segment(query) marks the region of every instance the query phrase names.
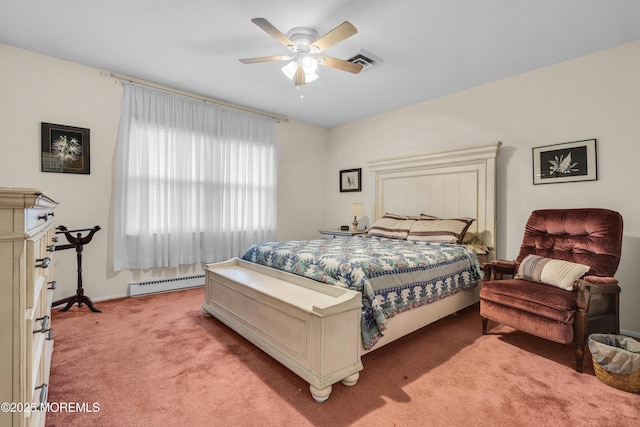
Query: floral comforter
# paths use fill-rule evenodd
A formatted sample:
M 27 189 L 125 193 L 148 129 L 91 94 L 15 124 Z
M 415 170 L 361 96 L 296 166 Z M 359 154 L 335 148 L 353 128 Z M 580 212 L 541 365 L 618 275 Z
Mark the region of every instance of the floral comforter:
M 382 336 L 387 326 L 386 319 L 404 311 L 439 300 L 463 290 L 475 287 L 483 276 L 477 257 L 470 249 L 463 245 L 440 244 L 372 237 L 355 237 L 348 239 L 326 239 L 295 241 L 265 242 L 252 246 L 242 258 L 248 261 L 285 271 L 324 283 L 343 287 L 361 292 L 363 297 L 361 328 L 364 349 L 371 349 Z

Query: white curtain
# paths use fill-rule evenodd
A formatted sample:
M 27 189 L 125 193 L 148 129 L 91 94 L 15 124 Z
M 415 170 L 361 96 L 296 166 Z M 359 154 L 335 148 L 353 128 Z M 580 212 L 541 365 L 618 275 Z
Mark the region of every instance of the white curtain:
M 115 202 L 114 270 L 141 269 L 218 261 L 241 255 L 253 243 L 274 239 L 276 228 L 277 133 L 275 120 L 268 118 L 125 82 L 118 141 Z

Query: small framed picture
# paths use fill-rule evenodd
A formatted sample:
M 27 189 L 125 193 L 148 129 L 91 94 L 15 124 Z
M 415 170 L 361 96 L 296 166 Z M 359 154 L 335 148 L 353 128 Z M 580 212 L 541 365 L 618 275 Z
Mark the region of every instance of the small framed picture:
M 356 169 L 340 170 L 340 192 L 357 192 L 362 191 L 361 184 L 361 167 Z
M 585 140 L 544 146 L 533 148 L 533 181 L 534 185 L 541 184 L 597 180 L 597 170 L 596 139 Z
M 42 172 L 50 172 L 84 174 L 90 174 L 90 129 L 41 122 L 41 168 Z

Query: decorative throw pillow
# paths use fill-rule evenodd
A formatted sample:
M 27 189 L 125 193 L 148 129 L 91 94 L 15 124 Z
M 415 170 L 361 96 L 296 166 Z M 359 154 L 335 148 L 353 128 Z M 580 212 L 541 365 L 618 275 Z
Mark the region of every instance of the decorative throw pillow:
M 388 213 L 386 213 L 372 225 L 368 233 L 369 236 L 382 237 L 396 239 L 406 239 L 409 233 L 410 228 L 415 221 L 413 217 Z
M 415 221 L 410 230 L 406 240 L 415 241 L 435 242 L 444 243 L 462 243 L 465 234 L 475 219 L 469 218 L 443 219 L 423 215 L 419 220 Z
M 586 265 L 559 260 L 546 258 L 534 255 L 528 255 L 522 261 L 514 278 L 528 280 L 542 283 L 558 287 L 569 291 L 573 290 L 574 282 L 588 272 L 590 267 Z

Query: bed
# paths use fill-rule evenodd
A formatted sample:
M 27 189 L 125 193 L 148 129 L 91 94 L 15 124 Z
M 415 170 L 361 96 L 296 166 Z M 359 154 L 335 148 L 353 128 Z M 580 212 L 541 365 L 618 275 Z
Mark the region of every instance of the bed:
M 369 235 L 347 239 L 324 239 L 282 242 L 264 242 L 250 248 L 243 257 L 206 265 L 205 300 L 202 306 L 204 315 L 216 317 L 308 382 L 312 397 L 320 403 L 328 398 L 335 382 L 354 387 L 363 368 L 361 356 L 431 323 L 477 302 L 481 279 L 480 262 L 495 258 L 495 210 L 496 160 L 501 142 L 442 151 L 404 158 L 387 159 L 368 163 L 373 186 L 374 217 Z M 432 225 L 431 219 L 471 219 L 462 233 L 468 244 L 457 241 L 424 238 L 420 236 L 439 234 L 416 227 L 416 223 Z M 389 235 L 406 229 L 406 235 Z M 378 255 L 373 259 L 364 257 L 368 254 Z

